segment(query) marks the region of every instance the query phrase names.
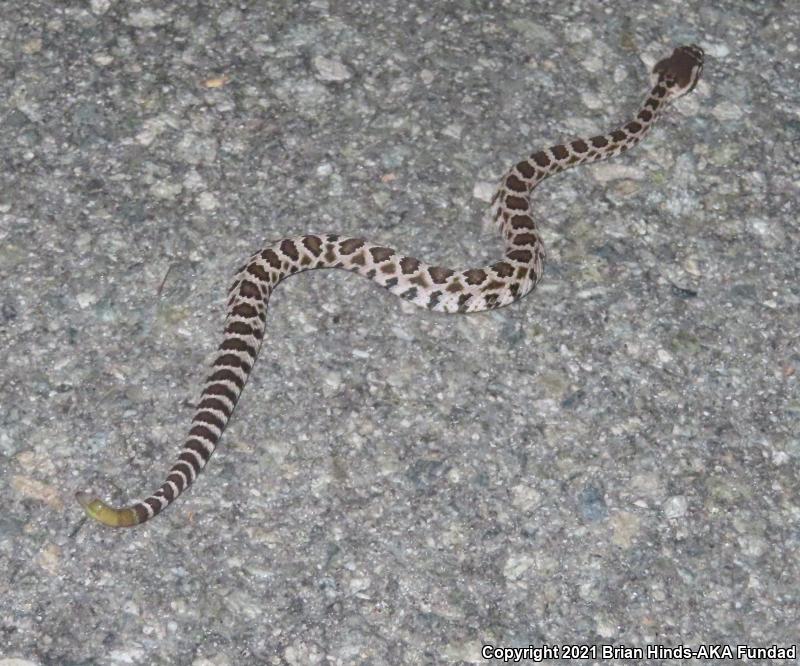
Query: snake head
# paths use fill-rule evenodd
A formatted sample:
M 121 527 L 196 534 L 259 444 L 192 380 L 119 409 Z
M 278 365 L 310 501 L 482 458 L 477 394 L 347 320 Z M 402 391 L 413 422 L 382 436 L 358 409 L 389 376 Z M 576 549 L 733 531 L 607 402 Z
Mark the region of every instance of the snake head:
M 677 47 L 669 57 L 661 60 L 654 66 L 653 73 L 659 83 L 663 83 L 667 88 L 669 96 L 674 99 L 692 91 L 700 77 L 703 68 L 704 54 L 703 50 L 695 45 Z

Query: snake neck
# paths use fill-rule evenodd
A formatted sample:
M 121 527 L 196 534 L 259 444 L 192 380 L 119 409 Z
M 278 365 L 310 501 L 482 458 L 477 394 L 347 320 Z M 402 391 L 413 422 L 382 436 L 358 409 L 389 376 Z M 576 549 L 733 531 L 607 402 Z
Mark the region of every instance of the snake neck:
M 617 128 L 605 134 L 573 140 L 567 143 L 556 145 L 532 155 L 531 160 L 544 168 L 543 178 L 574 167 L 611 158 L 634 147 L 640 143 L 661 116 L 669 101 L 667 88 L 660 79 L 649 93 L 634 118 Z
M 661 76 L 649 93 L 634 118 L 608 133 L 586 138 L 579 138 L 538 151 L 511 167 L 504 175 L 491 201 L 489 217 L 500 226 L 508 239 L 508 219 L 520 210 L 529 211 L 531 192 L 537 185 L 550 176 L 583 164 L 601 161 L 616 156 L 634 147 L 643 139 L 659 118 L 670 101 L 668 89 Z

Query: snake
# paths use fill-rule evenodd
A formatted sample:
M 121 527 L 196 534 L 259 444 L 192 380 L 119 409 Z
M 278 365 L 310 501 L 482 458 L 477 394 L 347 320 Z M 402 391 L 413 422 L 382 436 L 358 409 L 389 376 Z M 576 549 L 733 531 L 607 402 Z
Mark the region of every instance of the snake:
M 458 270 L 429 264 L 363 238 L 310 233 L 267 243 L 237 270 L 228 295 L 224 334 L 200 393 L 187 438 L 161 486 L 146 498 L 121 508 L 114 508 L 92 494 L 81 490 L 75 495 L 88 516 L 109 527 L 132 527 L 157 516 L 192 485 L 213 454 L 230 419 L 259 353 L 266 327 L 267 304 L 275 288 L 284 278 L 310 269 L 340 268 L 362 275 L 413 304 L 439 313 L 472 313 L 496 309 L 518 301 L 533 290 L 544 273 L 545 247 L 532 213 L 531 192 L 543 179 L 573 167 L 608 159 L 637 146 L 672 101 L 694 90 L 703 69 L 704 53 L 700 46 L 690 45 L 675 48 L 671 55 L 657 62 L 651 71 L 652 86 L 635 117 L 608 133 L 586 138 L 580 138 L 537 151 L 514 165 L 504 173 L 490 203 L 489 220 L 499 230 L 505 244 L 502 258 L 485 266 Z

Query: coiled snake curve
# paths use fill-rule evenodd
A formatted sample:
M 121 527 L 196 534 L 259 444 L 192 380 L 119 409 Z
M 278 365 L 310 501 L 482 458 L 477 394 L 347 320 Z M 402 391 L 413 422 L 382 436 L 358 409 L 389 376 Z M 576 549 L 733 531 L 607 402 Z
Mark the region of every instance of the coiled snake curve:
M 292 274 L 316 268 L 342 268 L 367 277 L 401 297 L 429 310 L 450 313 L 475 312 L 503 307 L 529 294 L 542 276 L 545 253 L 543 242 L 532 217 L 530 193 L 544 178 L 578 165 L 602 160 L 618 155 L 639 143 L 671 101 L 693 90 L 701 73 L 704 55 L 699 46 L 682 46 L 654 66 L 652 89 L 634 119 L 609 133 L 556 145 L 535 153 L 511 167 L 503 177 L 491 203 L 490 215 L 505 241 L 503 258 L 484 267 L 459 270 L 429 265 L 413 257 L 400 255 L 395 250 L 366 240 L 330 234 L 308 234 L 272 242 L 250 257 L 237 273 L 229 294 L 224 334 L 209 375 L 205 381 L 187 439 L 162 485 L 151 495 L 125 508 L 114 508 L 82 491 L 75 496 L 88 515 L 105 525 L 118 527 L 139 525 L 162 511 L 193 483 L 210 458 L 232 414 L 258 354 L 266 324 L 267 302 L 278 283 Z

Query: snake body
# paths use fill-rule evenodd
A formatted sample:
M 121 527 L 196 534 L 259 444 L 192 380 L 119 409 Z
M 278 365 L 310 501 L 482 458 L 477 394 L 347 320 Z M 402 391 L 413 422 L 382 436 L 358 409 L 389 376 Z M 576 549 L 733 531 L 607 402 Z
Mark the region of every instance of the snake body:
M 534 289 L 542 275 L 546 250 L 531 212 L 531 192 L 544 178 L 581 164 L 605 160 L 629 149 L 641 141 L 671 101 L 692 90 L 701 74 L 704 54 L 698 46 L 679 46 L 670 56 L 658 62 L 653 69 L 654 84 L 634 119 L 606 134 L 555 145 L 535 153 L 511 167 L 503 177 L 491 203 L 490 215 L 505 240 L 503 258 L 486 266 L 461 270 L 429 265 L 420 260 L 368 240 L 331 234 L 305 234 L 270 243 L 251 256 L 237 272 L 229 293 L 224 336 L 207 377 L 184 446 L 162 485 L 153 494 L 125 508 L 114 508 L 82 491 L 75 495 L 90 517 L 110 526 L 134 526 L 160 513 L 194 482 L 211 457 L 232 414 L 257 357 L 266 327 L 267 303 L 274 289 L 284 278 L 303 271 L 322 268 L 341 268 L 360 274 L 410 302 L 433 311 L 449 313 L 476 312 L 498 308 L 519 300 Z

